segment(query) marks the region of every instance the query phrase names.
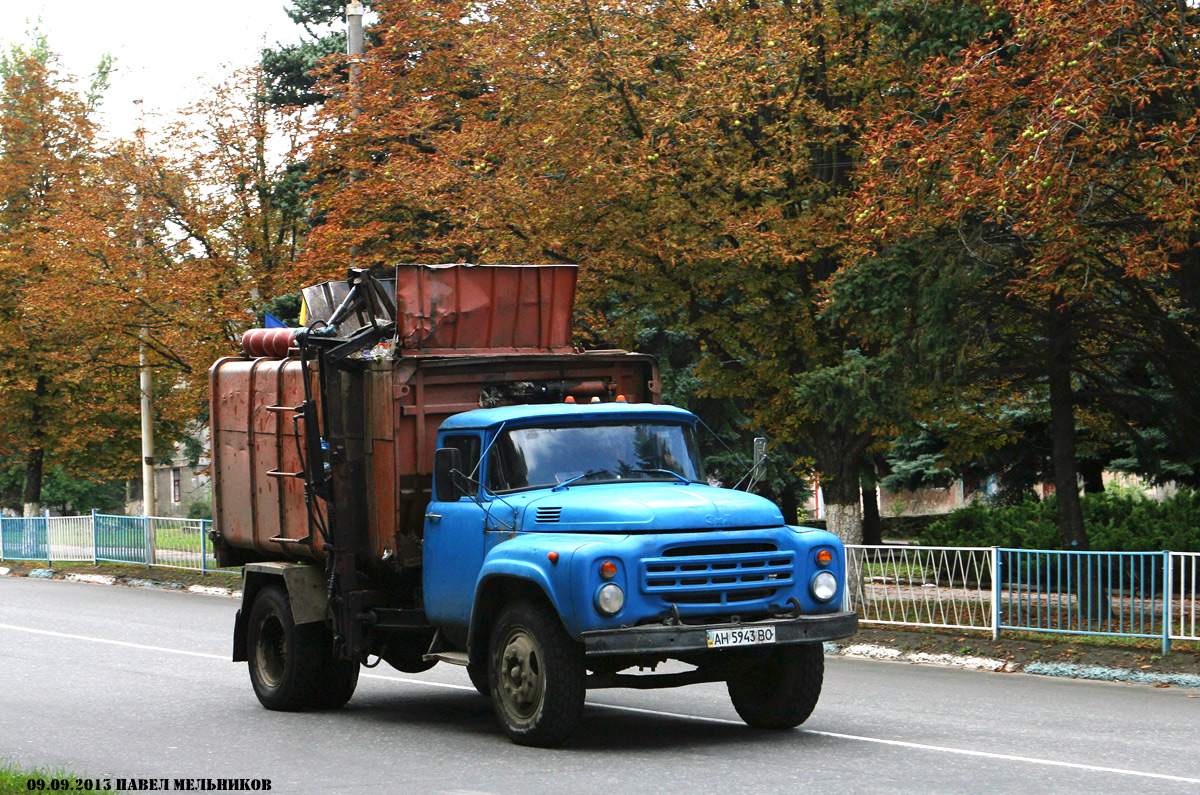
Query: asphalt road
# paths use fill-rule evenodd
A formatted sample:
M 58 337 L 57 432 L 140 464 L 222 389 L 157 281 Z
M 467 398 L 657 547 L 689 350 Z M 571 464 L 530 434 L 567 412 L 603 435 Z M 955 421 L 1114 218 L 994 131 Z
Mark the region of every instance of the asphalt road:
M 821 703 L 803 729 L 781 733 L 754 732 L 739 722 L 720 684 L 655 691 L 606 690 L 590 692 L 584 727 L 565 749 L 527 749 L 508 743 L 462 669 L 444 664 L 416 677 L 381 666 L 365 673 L 348 708 L 334 713 L 286 714 L 262 710 L 252 693 L 244 664 L 228 663 L 235 600 L 218 597 L 18 578 L 0 578 L 0 756 L 23 766 L 61 768 L 81 776 L 123 778 L 271 779 L 271 792 L 517 793 L 710 792 L 739 791 L 788 792 L 1194 793 L 1200 790 L 1200 693 L 1183 689 L 984 673 L 885 662 L 829 659 Z

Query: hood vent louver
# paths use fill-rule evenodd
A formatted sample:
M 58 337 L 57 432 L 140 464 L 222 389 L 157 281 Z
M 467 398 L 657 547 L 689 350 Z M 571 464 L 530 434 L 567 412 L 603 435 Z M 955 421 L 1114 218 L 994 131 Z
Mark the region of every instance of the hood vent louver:
M 535 521 L 539 523 L 557 523 L 560 519 L 562 508 L 555 506 L 553 507 L 540 507 L 536 509 Z

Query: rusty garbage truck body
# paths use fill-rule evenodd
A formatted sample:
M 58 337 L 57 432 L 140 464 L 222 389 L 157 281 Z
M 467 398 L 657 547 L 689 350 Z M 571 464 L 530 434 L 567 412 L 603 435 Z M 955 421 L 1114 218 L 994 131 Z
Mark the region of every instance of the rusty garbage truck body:
M 708 486 L 695 453 L 695 416 L 660 404 L 657 366 L 651 357 L 619 351 L 578 352 L 570 342 L 576 269 L 570 266 L 398 266 L 394 280 L 379 280 L 364 271 L 304 290 L 307 329 L 250 331 L 243 340 L 244 356 L 221 359 L 210 369 L 215 546 L 221 565 L 244 565 L 243 603 L 234 628 L 234 660 L 247 661 L 256 695 L 268 709 L 338 708 L 352 696 L 361 663 L 379 658 L 404 672 L 422 672 L 440 661 L 464 665 L 477 689 L 493 698 L 500 723 L 514 741 L 534 745 L 558 744 L 576 727 L 587 687 L 655 687 L 726 680 L 738 711 L 752 725 L 780 728 L 802 723 L 816 702 L 821 682 L 820 641 L 853 634 L 857 617 L 839 609 L 844 557 L 837 539 L 820 531 L 787 526 L 775 506 L 751 494 Z M 683 660 L 695 670 L 633 676 L 621 670 L 650 668 L 669 659 Z

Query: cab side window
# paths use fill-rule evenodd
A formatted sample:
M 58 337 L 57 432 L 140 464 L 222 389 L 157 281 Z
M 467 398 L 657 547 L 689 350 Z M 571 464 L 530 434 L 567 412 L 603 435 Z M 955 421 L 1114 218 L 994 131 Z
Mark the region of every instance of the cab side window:
M 481 437 L 473 434 L 447 435 L 443 441 L 442 447 L 458 448 L 462 456 L 463 472 L 470 479 L 466 484 L 466 495 L 475 496 L 478 490 L 477 482 L 481 474 L 477 470 L 480 459 L 481 447 Z

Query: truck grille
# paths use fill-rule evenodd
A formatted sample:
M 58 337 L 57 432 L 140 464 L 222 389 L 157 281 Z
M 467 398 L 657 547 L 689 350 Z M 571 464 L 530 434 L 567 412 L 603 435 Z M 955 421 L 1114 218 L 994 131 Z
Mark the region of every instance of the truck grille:
M 642 561 L 640 584 L 643 593 L 660 598 L 667 603 L 705 605 L 738 605 L 771 598 L 781 588 L 790 588 L 794 583 L 794 552 L 780 551 L 772 542 L 746 542 L 731 544 L 707 544 L 675 547 L 663 550 L 660 557 Z

